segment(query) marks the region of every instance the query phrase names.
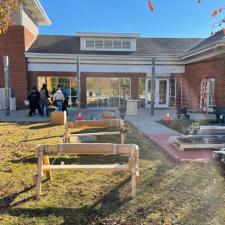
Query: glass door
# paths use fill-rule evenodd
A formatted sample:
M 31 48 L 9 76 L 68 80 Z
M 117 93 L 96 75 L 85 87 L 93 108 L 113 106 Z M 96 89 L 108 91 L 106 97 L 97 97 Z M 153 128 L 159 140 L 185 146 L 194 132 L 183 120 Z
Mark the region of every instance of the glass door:
M 165 108 L 169 107 L 169 80 L 167 79 L 157 79 L 156 82 L 156 90 L 155 107 L 158 108 Z
M 164 108 L 169 107 L 169 80 L 167 79 L 157 79 L 156 78 L 154 87 L 155 89 L 155 108 Z M 150 107 L 151 105 L 151 95 L 152 93 L 151 88 L 152 80 L 150 79 L 146 79 L 145 88 L 145 105 L 146 107 Z

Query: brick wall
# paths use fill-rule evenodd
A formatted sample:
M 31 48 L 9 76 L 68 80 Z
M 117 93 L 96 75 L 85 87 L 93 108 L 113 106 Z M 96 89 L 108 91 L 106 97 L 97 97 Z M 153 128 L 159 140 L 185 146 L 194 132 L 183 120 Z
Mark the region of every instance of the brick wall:
M 216 59 L 218 60 L 214 60 L 205 62 L 186 65 L 186 69 L 184 78 L 185 84 L 187 88 L 189 99 L 190 97 L 192 109 L 197 110 L 199 109 L 199 88 L 201 79 L 206 75 L 210 76 L 215 78 L 215 101 L 217 106 L 225 106 L 225 59 Z
M 25 50 L 25 45 L 28 45 L 35 37 L 31 35 L 27 29 L 22 26 L 13 26 L 4 34 L 0 34 L 0 56 L 5 55 L 9 55 L 9 64 L 10 88 L 12 89 L 13 93 L 17 100 L 17 107 L 20 108 L 24 106 L 23 100 L 27 98 L 27 83 L 28 85 L 27 76 L 27 66 L 25 56 L 24 54 Z M 3 87 L 4 83 L 3 72 L 3 67 L 2 56 L 0 59 L 0 87 Z
M 80 83 L 81 89 L 81 104 L 84 106 L 86 106 L 86 97 L 87 99 L 86 92 L 86 81 L 87 77 L 103 77 L 107 79 L 107 78 L 114 77 L 114 78 L 118 77 L 126 77 L 131 78 L 131 98 L 134 99 L 138 99 L 138 93 L 139 79 L 140 77 L 144 77 L 147 76 L 143 73 L 96 73 L 81 73 L 81 85 Z M 37 77 L 40 76 L 51 76 L 68 77 L 72 77 L 76 76 L 76 73 L 62 72 L 29 72 L 28 75 L 29 84 L 29 88 L 27 89 L 31 89 L 33 85 L 37 86 Z

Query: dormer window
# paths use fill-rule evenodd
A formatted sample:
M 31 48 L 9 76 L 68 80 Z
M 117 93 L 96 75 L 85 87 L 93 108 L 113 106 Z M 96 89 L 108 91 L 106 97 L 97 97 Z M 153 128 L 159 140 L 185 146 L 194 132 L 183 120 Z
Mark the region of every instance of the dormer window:
M 94 40 L 86 40 L 86 48 L 90 49 L 94 49 L 95 48 L 95 44 Z
M 96 37 L 90 38 L 91 37 L 85 38 L 86 37 L 81 37 L 81 50 L 98 51 L 136 51 L 136 39 L 122 38 L 94 38 Z

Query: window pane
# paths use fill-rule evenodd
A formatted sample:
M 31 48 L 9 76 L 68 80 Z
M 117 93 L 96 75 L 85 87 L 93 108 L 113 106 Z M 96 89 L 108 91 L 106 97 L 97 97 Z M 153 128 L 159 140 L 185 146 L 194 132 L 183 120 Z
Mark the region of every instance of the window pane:
M 128 40 L 123 40 L 122 43 L 122 48 L 125 49 L 130 49 L 130 41 Z
M 114 40 L 113 43 L 113 48 L 121 48 L 122 47 L 121 44 L 121 40 Z
M 97 93 L 97 79 L 95 78 L 87 78 L 87 106 L 90 107 L 97 107 L 97 97 L 96 99 Z
M 130 99 L 130 78 L 121 78 L 120 81 L 120 96 L 126 98 L 126 99 Z
M 160 80 L 159 83 L 159 104 L 165 105 L 166 104 L 167 94 L 167 80 Z
M 104 47 L 107 48 L 111 49 L 113 46 L 112 40 L 105 40 L 104 43 Z
M 94 40 L 86 40 L 86 48 L 90 48 L 94 49 Z
M 103 40 L 95 40 L 95 47 L 96 49 L 103 48 Z
M 109 78 L 109 96 L 119 96 L 119 79 L 115 78 L 111 78 L 110 80 Z

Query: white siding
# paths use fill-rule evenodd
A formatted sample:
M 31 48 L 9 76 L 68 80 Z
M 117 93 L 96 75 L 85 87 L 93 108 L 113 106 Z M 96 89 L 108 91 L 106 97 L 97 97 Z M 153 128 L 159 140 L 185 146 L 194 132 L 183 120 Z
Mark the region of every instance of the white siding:
M 83 72 L 103 72 L 108 73 L 106 72 L 125 73 L 146 73 L 151 74 L 152 67 L 149 65 L 110 65 L 100 64 L 96 65 L 92 64 L 81 64 L 80 67 L 80 71 Z M 76 72 L 76 64 L 61 64 L 47 63 L 49 64 L 41 63 L 28 63 L 28 71 L 45 71 L 72 72 Z M 180 73 L 184 73 L 185 71 L 185 67 L 180 65 L 181 66 L 173 65 L 159 65 L 157 66 L 156 67 L 156 74 L 163 74 Z

